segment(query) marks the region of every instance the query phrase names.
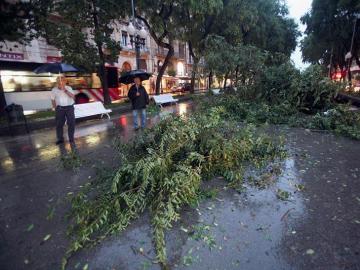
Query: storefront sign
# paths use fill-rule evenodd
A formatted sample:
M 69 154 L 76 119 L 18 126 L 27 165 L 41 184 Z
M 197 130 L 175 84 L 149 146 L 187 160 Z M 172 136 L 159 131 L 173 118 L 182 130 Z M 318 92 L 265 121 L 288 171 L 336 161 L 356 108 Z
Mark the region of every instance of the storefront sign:
M 24 60 L 24 54 L 20 53 L 18 53 L 4 52 L 0 51 L 0 59 L 13 60 Z
M 47 63 L 58 63 L 62 61 L 62 57 L 52 56 L 47 56 Z

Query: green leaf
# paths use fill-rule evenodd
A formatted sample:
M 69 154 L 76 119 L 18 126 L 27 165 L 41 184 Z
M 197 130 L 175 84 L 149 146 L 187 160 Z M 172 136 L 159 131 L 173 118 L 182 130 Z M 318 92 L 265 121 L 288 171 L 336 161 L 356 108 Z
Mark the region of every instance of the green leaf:
M 43 239 L 43 241 L 46 241 L 50 239 L 51 238 L 51 234 L 47 234 Z
M 33 230 L 34 226 L 34 224 L 30 224 L 27 228 L 26 231 L 29 232 Z

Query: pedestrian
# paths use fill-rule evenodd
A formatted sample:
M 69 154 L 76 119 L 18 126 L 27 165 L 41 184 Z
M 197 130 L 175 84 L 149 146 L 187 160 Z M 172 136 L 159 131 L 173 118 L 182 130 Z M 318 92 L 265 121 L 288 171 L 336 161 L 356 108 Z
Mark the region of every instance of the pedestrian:
M 141 80 L 138 76 L 134 78 L 134 83 L 130 88 L 129 92 L 128 93 L 128 97 L 130 100 L 132 104 L 133 120 L 133 125 L 135 130 L 139 129 L 138 128 L 138 115 L 140 112 L 141 118 L 141 128 L 145 128 L 146 124 L 146 107 L 149 103 L 149 96 L 145 89 L 141 84 Z
M 60 75 L 57 78 L 57 82 L 56 86 L 52 89 L 51 93 L 51 97 L 52 105 L 55 110 L 56 116 L 55 115 L 56 123 L 56 132 L 57 138 L 56 145 L 64 143 L 63 133 L 63 129 L 65 122 L 67 121 L 69 142 L 74 143 L 75 122 L 74 107 L 74 103 L 75 97 L 74 92 L 70 86 L 66 85 L 66 81 L 64 76 Z

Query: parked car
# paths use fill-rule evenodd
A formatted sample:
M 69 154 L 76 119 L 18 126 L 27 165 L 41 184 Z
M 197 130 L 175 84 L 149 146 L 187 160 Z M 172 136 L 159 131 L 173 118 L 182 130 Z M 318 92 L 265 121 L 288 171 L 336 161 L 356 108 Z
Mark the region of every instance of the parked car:
M 179 85 L 175 86 L 174 85 L 171 89 L 172 92 L 183 92 L 190 91 L 191 87 L 191 84 L 189 83 L 180 83 Z

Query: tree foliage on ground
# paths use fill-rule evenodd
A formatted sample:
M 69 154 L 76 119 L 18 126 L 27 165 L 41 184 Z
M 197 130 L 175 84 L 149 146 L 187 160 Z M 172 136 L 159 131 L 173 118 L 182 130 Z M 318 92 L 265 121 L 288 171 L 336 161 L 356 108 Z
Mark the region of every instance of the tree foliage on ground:
M 109 95 L 106 74 L 105 63 L 117 62 L 120 49 L 119 43 L 114 39 L 114 33 L 117 29 L 116 21 L 123 15 L 122 1 L 103 1 L 95 0 L 79 1 L 63 0 L 61 1 L 39 1 L 39 6 L 41 6 L 41 12 L 37 19 L 39 34 L 45 37 L 48 42 L 61 50 L 65 62 L 71 63 L 81 67 L 88 71 L 97 71 L 101 80 L 104 96 L 104 102 L 108 104 L 111 100 Z
M 167 257 L 165 238 L 166 230 L 170 229 L 175 221 L 180 220 L 180 212 L 183 207 L 194 203 L 198 198 L 201 182 L 205 180 L 211 180 L 217 176 L 222 176 L 227 180 L 230 187 L 240 188 L 244 180 L 244 172 L 247 167 L 263 169 L 274 159 L 284 157 L 285 152 L 283 148 L 282 140 L 258 133 L 250 126 L 240 128 L 235 122 L 224 121 L 224 108 L 213 106 L 185 118 L 177 116 L 166 118 L 153 128 L 148 130 L 130 143 L 125 145 L 120 141 L 118 150 L 122 163 L 112 175 L 98 185 L 89 185 L 73 199 L 71 235 L 74 237 L 68 255 L 109 235 L 124 231 L 130 223 L 145 211 L 150 212 L 157 258 L 158 262 L 166 269 Z
M 301 43 L 303 60 L 312 63 L 318 63 L 328 66 L 332 59 L 332 67 L 338 66 L 343 69 L 346 65 L 345 56 L 350 50 L 353 33 L 354 23 L 357 15 L 360 15 L 360 2 L 357 0 L 313 0 L 311 10 L 305 15 L 301 19 L 306 26 L 305 37 Z M 360 65 L 360 21 L 358 19 L 352 54 L 355 61 Z
M 349 105 L 345 104 L 339 104 L 337 100 L 337 94 L 343 88 L 343 84 L 331 81 L 326 75 L 326 71 L 323 66 L 317 65 L 313 65 L 301 72 L 294 67 L 289 61 L 279 65 L 265 66 L 261 72 L 261 76 L 253 84 L 243 85 L 233 94 L 226 93 L 200 102 L 202 107 L 207 108 L 214 106 L 222 106 L 225 110 L 224 114 L 227 118 L 248 123 L 257 124 L 286 124 L 292 126 L 318 130 L 325 130 L 355 139 L 360 140 L 360 114 L 351 110 Z

